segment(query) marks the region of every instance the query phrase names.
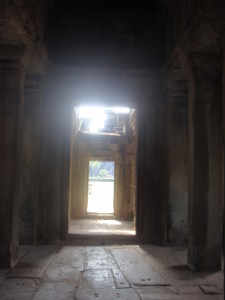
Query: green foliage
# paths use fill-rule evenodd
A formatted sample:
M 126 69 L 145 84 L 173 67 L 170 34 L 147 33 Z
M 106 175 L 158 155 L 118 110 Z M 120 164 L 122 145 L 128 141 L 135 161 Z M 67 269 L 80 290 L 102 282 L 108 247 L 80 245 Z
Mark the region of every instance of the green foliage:
M 91 161 L 89 167 L 89 176 L 92 177 L 96 177 L 98 176 L 101 164 L 99 161 Z
M 104 178 L 104 176 L 105 178 L 108 174 L 107 170 L 103 169 L 101 169 L 99 173 L 99 176 Z
M 90 161 L 89 166 L 89 176 L 93 178 L 102 177 L 108 177 L 113 178 L 114 176 L 114 162 L 104 162 L 94 161 Z

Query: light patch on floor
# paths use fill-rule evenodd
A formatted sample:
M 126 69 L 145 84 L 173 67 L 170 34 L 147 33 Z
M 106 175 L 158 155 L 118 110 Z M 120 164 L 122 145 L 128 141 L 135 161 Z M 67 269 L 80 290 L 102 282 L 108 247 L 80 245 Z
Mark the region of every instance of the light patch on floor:
M 134 236 L 135 234 L 135 227 L 133 222 L 131 221 L 126 221 L 110 219 L 109 220 L 99 219 L 79 219 L 77 220 L 71 220 L 69 230 L 69 234 L 73 234 L 94 235 L 99 235 L 103 234 L 114 235 L 123 235 Z

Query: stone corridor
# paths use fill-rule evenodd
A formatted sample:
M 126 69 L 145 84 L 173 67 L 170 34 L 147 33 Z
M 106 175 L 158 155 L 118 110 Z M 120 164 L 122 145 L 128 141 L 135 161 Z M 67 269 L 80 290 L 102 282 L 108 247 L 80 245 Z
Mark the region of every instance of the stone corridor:
M 20 259 L 15 268 L 10 271 L 0 269 L 0 300 L 29 300 L 52 299 L 56 300 L 65 299 L 74 299 L 81 300 L 98 299 L 107 300 L 114 299 L 141 300 L 149 299 L 160 300 L 164 299 L 179 300 L 197 300 L 224 299 L 223 290 L 223 272 L 209 273 L 193 273 L 186 268 L 187 251 L 183 248 L 175 248 L 140 245 L 89 246 L 61 245 L 49 245 L 47 246 L 24 246 L 20 248 Z

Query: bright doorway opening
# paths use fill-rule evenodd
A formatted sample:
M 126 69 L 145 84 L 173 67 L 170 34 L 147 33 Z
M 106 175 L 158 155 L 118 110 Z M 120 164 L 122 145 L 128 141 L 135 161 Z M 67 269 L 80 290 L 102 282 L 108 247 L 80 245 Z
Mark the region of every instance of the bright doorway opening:
M 89 161 L 89 173 L 88 192 L 88 196 L 87 213 L 106 214 L 114 214 L 114 162 L 110 161 Z

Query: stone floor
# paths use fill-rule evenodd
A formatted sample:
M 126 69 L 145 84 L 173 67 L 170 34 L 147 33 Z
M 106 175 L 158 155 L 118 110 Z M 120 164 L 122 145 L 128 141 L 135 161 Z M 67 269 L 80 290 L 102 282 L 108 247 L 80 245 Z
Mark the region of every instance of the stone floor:
M 209 273 L 193 273 L 186 268 L 186 250 L 181 248 L 176 248 L 136 245 L 90 246 L 60 245 L 50 245 L 48 246 L 41 246 L 21 247 L 20 252 L 20 260 L 16 267 L 9 272 L 6 270 L 0 270 L 0 299 L 5 300 L 52 299 L 56 300 L 75 299 L 79 300 L 100 299 L 105 300 L 118 299 L 137 300 L 143 299 L 161 300 L 165 299 L 176 300 L 199 300 L 224 299 L 223 290 L 223 272 Z
M 125 221 L 112 219 L 80 219 L 76 220 L 71 220 L 70 223 L 69 233 L 71 234 L 96 235 L 96 234 L 101 235 L 129 235 L 134 236 L 135 234 L 135 230 L 134 223 L 129 221 Z

